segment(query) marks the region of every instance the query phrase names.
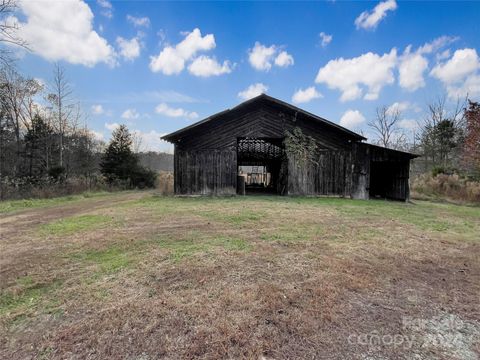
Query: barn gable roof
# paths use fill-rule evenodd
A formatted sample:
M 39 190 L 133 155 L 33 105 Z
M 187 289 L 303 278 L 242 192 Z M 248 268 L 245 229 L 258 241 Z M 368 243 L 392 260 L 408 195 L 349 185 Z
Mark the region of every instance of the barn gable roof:
M 162 137 L 162 139 L 173 143 L 182 137 L 187 135 L 191 132 L 200 128 L 204 125 L 214 120 L 218 120 L 232 112 L 237 111 L 256 103 L 270 103 L 289 111 L 301 114 L 308 119 L 330 127 L 340 131 L 352 138 L 359 141 L 366 140 L 366 138 L 337 124 L 285 102 L 267 95 L 265 94 L 261 94 L 234 107 L 217 113 L 191 125 L 166 135 Z

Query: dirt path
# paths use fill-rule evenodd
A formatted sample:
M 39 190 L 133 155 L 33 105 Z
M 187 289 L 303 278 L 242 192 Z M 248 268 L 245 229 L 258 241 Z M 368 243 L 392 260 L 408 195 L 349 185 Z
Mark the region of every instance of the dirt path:
M 151 192 L 135 192 L 133 193 L 127 192 L 125 193 L 116 193 L 96 198 L 87 198 L 70 202 L 64 204 L 24 210 L 10 214 L 5 214 L 0 217 L 0 238 L 2 242 L 10 240 L 33 228 L 31 227 L 67 217 L 90 212 L 103 208 L 110 207 L 115 204 L 119 204 L 129 201 L 140 199 L 151 194 Z

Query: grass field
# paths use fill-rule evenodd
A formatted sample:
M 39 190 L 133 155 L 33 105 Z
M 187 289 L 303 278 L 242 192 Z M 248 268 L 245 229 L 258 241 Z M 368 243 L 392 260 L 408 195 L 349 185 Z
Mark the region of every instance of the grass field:
M 427 202 L 405 203 L 324 198 L 253 197 L 219 198 L 178 198 L 157 196 L 151 192 L 126 192 L 24 202 L 0 203 L 1 250 L 0 255 L 0 358 L 78 359 L 237 358 L 270 359 L 478 359 L 480 350 L 480 208 Z

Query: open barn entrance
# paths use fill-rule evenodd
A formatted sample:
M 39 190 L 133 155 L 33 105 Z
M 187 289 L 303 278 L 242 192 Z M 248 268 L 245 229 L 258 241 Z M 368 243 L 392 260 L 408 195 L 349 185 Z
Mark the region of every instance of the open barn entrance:
M 369 198 L 379 198 L 395 200 L 408 200 L 408 162 L 403 161 L 370 161 L 370 177 Z
M 255 194 L 263 194 L 267 193 L 274 194 L 285 194 L 287 182 L 287 170 L 283 148 L 283 138 L 237 138 L 237 168 L 239 179 L 239 185 L 238 193 Z

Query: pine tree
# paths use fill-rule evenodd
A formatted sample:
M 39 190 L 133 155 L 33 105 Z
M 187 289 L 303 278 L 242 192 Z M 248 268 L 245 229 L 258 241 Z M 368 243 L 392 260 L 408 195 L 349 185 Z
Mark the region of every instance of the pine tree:
M 132 137 L 125 125 L 121 125 L 113 131 L 111 140 L 107 148 L 100 164 L 102 173 L 110 184 L 119 180 L 127 183 L 131 186 L 132 175 L 136 170 L 138 166 L 138 160 L 131 148 L 132 144 Z

